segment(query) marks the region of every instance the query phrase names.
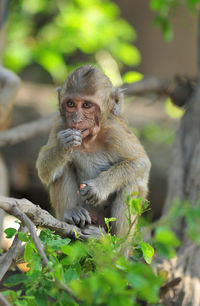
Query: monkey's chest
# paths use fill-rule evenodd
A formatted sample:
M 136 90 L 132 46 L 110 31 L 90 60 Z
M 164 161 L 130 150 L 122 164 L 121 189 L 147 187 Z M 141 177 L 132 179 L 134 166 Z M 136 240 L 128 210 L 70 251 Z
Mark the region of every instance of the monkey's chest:
M 108 156 L 102 152 L 93 154 L 94 153 L 83 153 L 75 152 L 73 155 L 73 163 L 75 167 L 77 174 L 77 175 L 80 180 L 81 181 L 95 178 L 103 171 L 105 171 L 109 169 L 112 164 L 112 163 Z

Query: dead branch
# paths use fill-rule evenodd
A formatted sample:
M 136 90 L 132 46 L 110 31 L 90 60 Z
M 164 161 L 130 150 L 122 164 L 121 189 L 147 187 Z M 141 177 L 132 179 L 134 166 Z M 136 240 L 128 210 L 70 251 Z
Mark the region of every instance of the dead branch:
M 173 103 L 179 106 L 183 106 L 189 98 L 193 92 L 196 85 L 196 80 L 190 79 L 183 77 L 175 77 L 174 80 L 170 81 L 153 77 L 145 77 L 144 79 L 138 82 L 133 83 L 129 84 L 124 84 L 118 88 L 125 90 L 124 91 L 125 95 L 132 95 L 139 96 L 143 95 L 152 94 L 156 95 L 158 98 L 163 97 L 169 97 L 172 99 Z M 28 123 L 23 124 L 17 127 L 12 128 L 4 132 L 0 132 L 0 147 L 7 145 L 12 145 L 31 138 L 44 133 L 49 132 L 53 121 L 57 114 L 58 113 L 54 113 L 50 115 Z
M 0 206 L 3 210 L 9 214 L 14 215 L 15 217 L 20 219 L 20 217 L 16 211 L 16 210 L 12 208 L 17 206 L 18 209 L 29 217 L 36 226 L 40 226 L 43 227 L 48 228 L 51 230 L 56 231 L 54 232 L 62 237 L 67 237 L 74 238 L 78 234 L 79 238 L 85 240 L 87 236 L 82 233 L 80 228 L 79 228 L 74 225 L 68 224 L 65 222 L 59 221 L 59 220 L 55 218 L 46 211 L 40 208 L 39 206 L 32 203 L 29 200 L 25 199 L 18 199 L 0 196 Z
M 140 81 L 128 84 L 122 84 L 124 85 L 119 88 L 127 89 L 124 91 L 125 95 L 140 95 L 151 94 L 151 93 L 164 96 L 162 95 L 168 96 L 170 93 L 170 81 L 164 79 L 160 79 L 155 77 L 146 77 Z
M 0 305 L 3 306 L 10 306 L 10 304 L 2 294 L 0 294 Z
M 0 133 L 0 147 L 7 145 L 15 144 L 20 142 L 34 137 L 38 135 L 40 135 L 49 131 L 52 125 L 52 123 L 57 114 L 55 113 L 54 113 L 50 115 L 28 123 L 23 124 Z
M 19 239 L 17 234 L 14 239 L 12 244 L 7 253 L 3 254 L 0 258 L 0 282 L 4 276 L 9 269 L 11 265 L 15 262 L 19 252 L 20 247 L 22 242 Z M 23 232 L 27 232 L 27 228 L 25 228 L 24 227 Z M 20 227 L 19 232 L 21 229 Z
M 45 267 L 47 265 L 48 261 L 48 259 L 44 251 L 44 250 L 43 246 L 38 237 L 36 231 L 35 226 L 33 223 L 26 214 L 21 211 L 17 206 L 17 204 L 12 204 L 12 212 L 19 220 L 23 222 L 23 223 L 28 229 L 39 254 L 41 255 L 42 259 L 42 263 Z

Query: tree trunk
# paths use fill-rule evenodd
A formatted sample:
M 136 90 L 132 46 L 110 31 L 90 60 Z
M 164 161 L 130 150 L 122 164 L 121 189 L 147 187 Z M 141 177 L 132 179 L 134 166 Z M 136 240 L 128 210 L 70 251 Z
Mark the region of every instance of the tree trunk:
M 185 113 L 181 120 L 173 151 L 169 176 L 168 193 L 164 209 L 164 215 L 173 204 L 173 201 L 178 198 L 181 202 L 188 201 L 193 207 L 200 201 L 200 14 L 198 20 L 198 71 L 199 71 L 197 87 L 193 95 L 188 102 Z M 184 218 L 176 225 L 178 229 L 177 233 L 182 243 L 175 259 L 170 262 L 168 268 L 169 274 L 172 278 L 181 277 L 181 281 L 177 287 L 170 291 L 164 302 L 165 305 L 169 305 L 196 306 L 200 305 L 200 247 L 190 241 L 186 233 L 186 226 Z

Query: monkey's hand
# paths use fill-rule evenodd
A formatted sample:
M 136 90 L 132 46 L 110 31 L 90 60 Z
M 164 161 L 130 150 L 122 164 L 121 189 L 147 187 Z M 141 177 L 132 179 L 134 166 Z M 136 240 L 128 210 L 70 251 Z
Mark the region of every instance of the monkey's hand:
M 70 129 L 66 129 L 66 130 L 59 131 L 57 135 L 60 142 L 63 146 L 65 149 L 69 149 L 69 148 L 77 146 L 81 146 L 82 142 L 82 135 L 80 130 Z
M 82 228 L 86 226 L 84 225 L 90 224 L 92 223 L 91 218 L 89 213 L 85 208 L 81 207 L 76 207 L 72 209 L 71 209 L 66 212 L 64 218 L 65 216 L 65 222 L 76 225 Z
M 107 199 L 107 194 L 103 191 L 101 192 L 99 186 L 97 185 L 96 184 L 94 180 L 87 180 L 89 181 L 84 181 L 80 186 L 80 195 L 83 202 L 88 205 L 96 206 Z M 106 185 L 105 188 L 106 190 Z
M 106 234 L 105 230 L 104 229 L 104 228 L 97 227 L 92 225 L 90 225 L 86 226 L 83 230 L 82 228 L 81 231 L 82 235 L 84 235 L 84 239 L 95 238 L 97 239 L 101 237 L 101 236 Z

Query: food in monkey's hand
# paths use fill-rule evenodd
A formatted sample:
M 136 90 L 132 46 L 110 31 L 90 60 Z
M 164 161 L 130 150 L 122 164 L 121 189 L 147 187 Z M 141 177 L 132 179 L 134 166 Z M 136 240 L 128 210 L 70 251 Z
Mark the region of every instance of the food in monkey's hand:
M 107 230 L 106 225 L 104 219 L 105 216 L 104 215 L 102 212 L 102 211 L 97 208 L 87 205 L 83 207 L 86 208 L 89 213 L 93 225 L 103 227 L 105 231 Z M 82 189 L 86 187 L 86 185 L 87 184 L 83 183 L 81 184 L 80 185 L 80 189 Z
M 80 185 L 80 189 L 82 189 L 86 187 L 86 185 L 87 184 L 83 183 L 81 184 Z

